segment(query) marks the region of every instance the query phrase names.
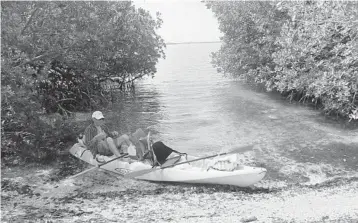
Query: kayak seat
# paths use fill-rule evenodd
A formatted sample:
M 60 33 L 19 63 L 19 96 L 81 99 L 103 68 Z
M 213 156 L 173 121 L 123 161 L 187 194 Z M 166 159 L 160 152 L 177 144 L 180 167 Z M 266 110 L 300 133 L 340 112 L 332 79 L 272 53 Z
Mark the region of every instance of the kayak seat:
M 156 159 L 158 165 L 159 164 L 161 167 L 164 163 L 168 162 L 168 164 L 165 164 L 168 166 L 175 163 L 179 161 L 182 155 L 186 155 L 186 153 L 181 153 L 177 151 L 172 149 L 164 144 L 163 142 L 159 141 L 152 144 L 152 150 Z M 179 156 L 173 157 L 169 159 L 167 159 L 173 152 L 179 154 Z
M 141 160 L 145 160 L 146 159 L 150 161 L 153 167 L 158 166 L 162 166 L 165 162 L 167 167 L 179 161 L 182 155 L 188 155 L 185 153 L 181 153 L 177 151 L 172 149 L 164 144 L 163 142 L 159 141 L 158 141 L 154 143 L 153 142 L 150 136 L 150 132 L 148 132 L 148 134 L 146 138 L 143 137 L 139 139 L 139 142 L 143 145 L 144 149 L 143 148 L 144 151 L 143 156 Z M 179 156 L 168 159 L 168 158 L 173 152 L 179 154 Z
M 175 164 L 180 160 L 182 156 L 180 155 L 178 156 L 176 156 L 168 159 L 160 166 L 163 167 L 167 167 Z
M 156 157 L 158 163 L 161 165 L 166 161 L 168 157 L 173 151 L 174 150 L 164 144 L 163 142 L 159 141 L 154 143 L 153 142 L 152 149 Z

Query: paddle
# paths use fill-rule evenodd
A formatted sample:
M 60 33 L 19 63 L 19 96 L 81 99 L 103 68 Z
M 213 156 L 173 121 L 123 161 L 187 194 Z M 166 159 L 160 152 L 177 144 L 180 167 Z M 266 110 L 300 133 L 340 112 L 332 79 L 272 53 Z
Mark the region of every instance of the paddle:
M 195 159 L 183 162 L 177 163 L 163 167 L 157 168 L 146 169 L 132 172 L 125 175 L 123 176 L 126 178 L 133 178 L 155 171 L 159 170 L 176 166 L 180 165 L 197 161 L 210 158 L 214 158 L 213 157 L 225 155 L 238 153 L 242 152 L 251 151 L 253 147 L 253 145 L 248 145 L 250 146 L 244 146 L 236 148 L 230 151 L 218 154 L 216 154 L 208 156 Z
M 91 168 L 77 174 L 68 178 L 69 179 L 71 179 L 84 174 L 95 169 L 99 168 L 104 165 L 105 165 L 111 162 L 124 157 L 128 155 L 128 153 L 126 153 L 122 155 L 106 162 L 97 166 Z

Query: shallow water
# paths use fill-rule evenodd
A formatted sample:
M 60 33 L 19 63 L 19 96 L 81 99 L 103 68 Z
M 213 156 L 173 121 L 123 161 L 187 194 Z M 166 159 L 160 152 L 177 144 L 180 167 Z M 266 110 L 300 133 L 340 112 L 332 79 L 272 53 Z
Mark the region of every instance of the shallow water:
M 218 50 L 221 44 L 209 44 L 169 45 L 166 52 L 168 59 L 160 61 L 157 67 L 158 71 L 154 78 L 148 78 L 138 84 L 135 94 L 127 97 L 124 102 L 113 106 L 112 112 L 113 127 L 120 126 L 124 132 L 132 131 L 139 127 L 150 130 L 156 140 L 161 140 L 174 149 L 200 156 L 228 150 L 237 146 L 252 144 L 256 145 L 254 151 L 245 155 L 249 163 L 261 165 L 270 170 L 267 179 L 277 181 L 288 178 L 289 183 L 318 183 L 336 175 L 342 176 L 355 174 L 358 167 L 358 131 L 343 128 L 336 123 L 324 119 L 319 112 L 310 107 L 289 103 L 276 94 L 270 94 L 257 90 L 234 79 L 226 77 L 216 72 L 210 63 L 210 53 Z
M 2 221 L 13 222 L 43 218 L 61 222 L 106 222 L 110 221 L 139 222 L 212 222 L 237 222 L 252 215 L 256 216 L 260 222 L 285 222 L 293 220 L 298 222 L 317 221 L 333 222 L 343 218 L 348 222 L 354 222 L 358 217 L 357 190 L 358 174 L 358 130 L 345 129 L 339 123 L 326 120 L 318 111 L 305 106 L 289 103 L 276 94 L 268 94 L 250 87 L 238 81 L 218 74 L 210 63 L 210 53 L 220 48 L 219 44 L 192 44 L 188 45 L 169 45 L 166 52 L 168 59 L 160 61 L 157 67 L 158 71 L 154 78 L 148 78 L 137 83 L 136 91 L 125 95 L 120 103 L 112 105 L 105 114 L 110 125 L 122 133 L 133 132 L 137 127 L 152 132 L 154 140 L 160 140 L 174 149 L 194 155 L 201 156 L 226 151 L 241 145 L 255 144 L 253 151 L 238 154 L 244 164 L 266 167 L 268 172 L 264 179 L 253 187 L 245 189 L 227 186 L 196 185 L 155 183 L 125 179 L 114 174 L 102 171 L 94 171 L 70 181 L 63 177 L 76 173 L 67 168 L 67 164 L 51 166 L 30 166 L 26 168 L 15 168 L 2 170 Z M 86 120 L 90 114 L 79 114 L 78 120 Z M 297 206 L 307 207 L 300 212 L 295 210 Z M 87 165 L 78 168 L 77 172 L 86 169 Z M 69 156 L 71 163 L 80 162 Z M 344 203 L 344 209 L 336 208 Z M 317 214 L 308 210 L 316 210 Z

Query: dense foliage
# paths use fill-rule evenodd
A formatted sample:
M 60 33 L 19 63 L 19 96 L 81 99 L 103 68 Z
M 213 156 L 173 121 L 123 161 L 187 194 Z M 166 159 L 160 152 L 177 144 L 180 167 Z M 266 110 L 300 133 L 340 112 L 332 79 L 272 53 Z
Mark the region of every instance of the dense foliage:
M 16 2 L 1 2 L 1 53 L 2 139 L 2 153 L 11 145 L 15 148 L 19 148 L 26 144 L 37 148 L 47 146 L 45 141 L 52 138 L 55 145 L 64 135 L 74 134 L 63 127 L 47 123 L 43 121 L 44 114 L 52 113 L 69 114 L 75 111 L 88 111 L 108 103 L 108 93 L 103 87 L 102 83 L 108 81 L 117 83 L 121 88 L 146 75 L 153 75 L 156 71 L 155 65 L 160 57 L 164 57 L 164 40 L 155 32 L 162 24 L 159 13 L 154 20 L 148 12 L 140 8 L 136 9 L 131 2 L 100 2 L 96 1 L 46 2 Z
M 289 97 L 304 102 L 312 102 L 321 106 L 327 114 L 335 114 L 354 119 L 358 119 L 358 35 L 358 4 L 354 2 L 343 2 L 339 1 L 329 2 L 303 1 L 291 2 L 287 1 L 263 2 L 256 1 L 252 2 L 205 2 L 212 10 L 218 19 L 223 36 L 223 44 L 220 50 L 213 54 L 213 63 L 219 71 L 239 77 L 245 80 L 264 85 L 267 90 L 276 90 Z

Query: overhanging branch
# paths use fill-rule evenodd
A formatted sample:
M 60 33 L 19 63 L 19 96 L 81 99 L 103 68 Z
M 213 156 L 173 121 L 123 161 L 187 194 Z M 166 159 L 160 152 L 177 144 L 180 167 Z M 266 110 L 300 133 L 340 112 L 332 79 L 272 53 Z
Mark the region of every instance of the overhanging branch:
M 20 35 L 23 35 L 25 31 L 32 21 L 35 14 L 40 8 L 38 6 L 31 14 L 23 29 L 21 30 Z

